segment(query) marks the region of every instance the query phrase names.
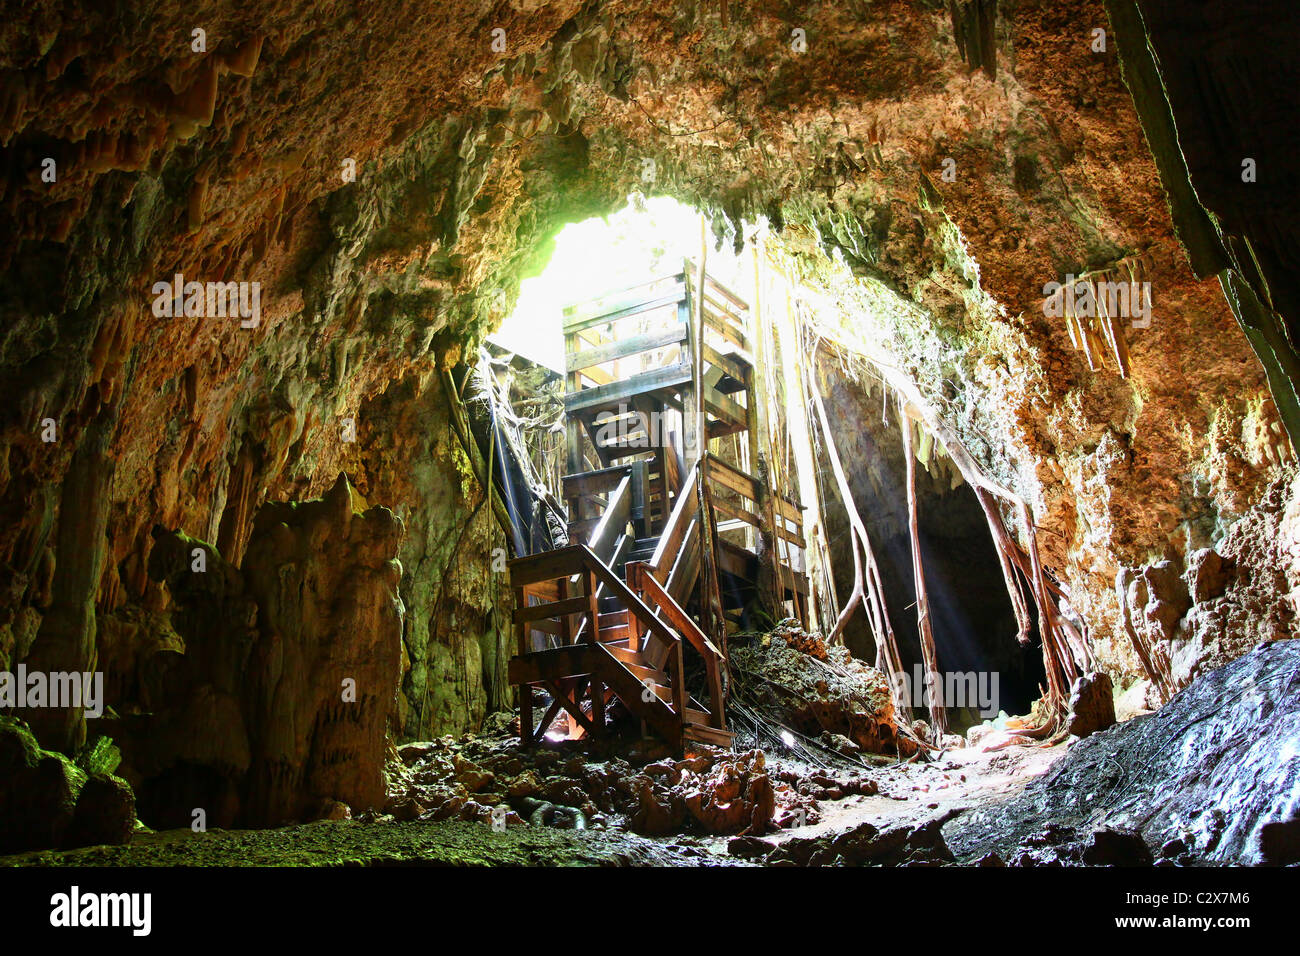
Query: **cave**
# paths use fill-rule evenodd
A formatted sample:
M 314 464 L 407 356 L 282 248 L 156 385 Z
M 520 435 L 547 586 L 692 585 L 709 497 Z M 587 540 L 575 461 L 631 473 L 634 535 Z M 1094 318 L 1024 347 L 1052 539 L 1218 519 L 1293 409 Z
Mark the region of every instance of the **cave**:
M 0 860 L 8 877 L 87 867 L 395 866 L 892 867 L 953 872 L 945 900 L 973 867 L 1069 870 L 1297 865 L 1300 560 L 1300 272 L 1297 197 L 1300 8 L 1278 0 L 856 0 L 835 4 L 538 0 L 234 5 L 201 0 L 186 5 L 25 4 L 0 17 L 0 509 Z M 77 905 L 36 899 L 56 928 Z

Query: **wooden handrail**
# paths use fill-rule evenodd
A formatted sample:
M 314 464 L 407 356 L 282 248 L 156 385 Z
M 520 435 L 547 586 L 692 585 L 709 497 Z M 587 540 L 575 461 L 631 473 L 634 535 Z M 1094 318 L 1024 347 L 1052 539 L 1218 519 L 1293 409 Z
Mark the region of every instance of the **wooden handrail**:
M 666 580 L 677 554 L 689 515 L 690 510 L 697 501 L 695 493 L 695 483 L 698 479 L 700 463 L 696 462 L 692 466 L 686 477 L 680 484 L 673 510 L 661 533 L 657 546 L 649 562 L 655 573 L 662 581 Z
M 681 281 L 683 270 L 680 268 L 674 271 L 659 274 L 635 284 L 608 289 L 599 295 L 571 302 L 563 306 L 562 310 L 566 315 L 576 311 L 581 306 L 596 303 L 652 285 L 674 281 Z
M 702 656 L 712 656 L 719 660 L 725 660 L 725 656 L 711 641 L 656 579 L 647 563 L 637 562 L 630 565 L 636 568 L 636 580 L 641 594 L 663 611 L 670 623 L 682 633 Z
M 631 473 L 625 475 L 610 495 L 607 505 L 598 523 L 588 538 L 585 546 L 598 556 L 601 561 L 611 560 L 616 548 L 618 534 L 622 532 L 630 518 L 631 500 Z
M 620 598 L 628 606 L 629 624 L 634 617 L 669 646 L 680 641 L 680 637 L 664 624 L 635 592 L 592 552 L 584 546 L 580 545 L 586 566 L 609 590 L 611 594 Z

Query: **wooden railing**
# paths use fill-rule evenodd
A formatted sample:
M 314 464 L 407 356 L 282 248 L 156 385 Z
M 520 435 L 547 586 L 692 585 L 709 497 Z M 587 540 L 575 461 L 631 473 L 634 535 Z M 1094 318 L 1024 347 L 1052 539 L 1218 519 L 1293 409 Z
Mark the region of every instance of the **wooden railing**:
M 806 546 L 803 530 L 803 513 L 799 504 L 780 495 L 769 492 L 765 493 L 757 479 L 731 464 L 711 455 L 706 455 L 703 461 L 705 475 L 714 491 L 712 503 L 715 510 L 729 518 L 742 521 L 758 529 L 770 528 L 787 547 L 776 549 L 780 563 L 793 574 L 802 574 L 801 569 L 795 567 L 796 560 L 793 549 L 803 550 Z
M 709 725 L 725 731 L 725 711 L 720 666 L 725 660 L 724 655 L 656 579 L 651 566 L 645 562 L 633 562 L 628 564 L 626 573 L 629 585 L 647 602 L 654 605 L 666 618 L 692 645 L 704 660 L 711 707 Z M 673 659 L 680 657 L 680 646 L 674 646 Z M 673 666 L 680 668 L 682 664 L 678 660 Z
M 673 580 L 673 572 L 683 551 L 689 527 L 698 510 L 697 484 L 700 466 L 696 463 L 689 470 L 679 489 L 672 513 L 661 533 L 656 548 L 649 563 L 654 574 L 662 584 L 669 585 Z

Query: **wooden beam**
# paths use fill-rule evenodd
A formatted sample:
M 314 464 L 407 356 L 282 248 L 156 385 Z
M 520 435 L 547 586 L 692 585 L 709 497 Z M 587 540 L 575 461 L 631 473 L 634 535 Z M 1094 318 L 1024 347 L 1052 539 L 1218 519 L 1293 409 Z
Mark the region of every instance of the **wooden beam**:
M 508 664 L 508 679 L 511 684 L 534 683 L 590 674 L 592 665 L 591 645 L 581 643 L 531 653 L 511 659 Z
M 566 356 L 566 368 L 569 372 L 586 369 L 651 350 L 685 341 L 688 331 L 684 325 L 675 324 L 671 329 L 649 332 L 627 338 L 621 339 L 600 347 L 586 350 Z
M 579 701 L 571 697 L 555 683 L 547 681 L 543 684 L 553 696 L 587 733 L 594 737 L 601 735 L 594 724 L 582 710 Z
M 610 307 L 598 306 L 604 311 L 594 312 L 575 312 L 564 319 L 563 326 L 564 333 L 574 333 L 596 326 L 615 322 L 659 308 L 672 305 L 682 298 L 682 287 L 676 284 L 667 292 L 648 299 L 641 298 L 644 294 L 633 294 L 622 297 Z
M 580 572 L 582 565 L 582 555 L 577 545 L 571 545 L 560 549 L 510 560 L 507 565 L 511 578 L 512 585 L 520 587 L 561 577 L 567 577 Z
M 515 609 L 513 619 L 515 623 L 524 623 L 546 618 L 562 618 L 572 614 L 581 613 L 587 609 L 585 596 L 580 595 L 575 597 L 566 598 L 556 602 L 528 607 Z
M 571 392 L 564 396 L 566 412 L 570 414 L 580 410 L 616 404 L 621 401 L 626 401 L 632 397 L 660 389 L 680 386 L 691 381 L 690 366 L 680 363 L 643 373 L 608 385 Z

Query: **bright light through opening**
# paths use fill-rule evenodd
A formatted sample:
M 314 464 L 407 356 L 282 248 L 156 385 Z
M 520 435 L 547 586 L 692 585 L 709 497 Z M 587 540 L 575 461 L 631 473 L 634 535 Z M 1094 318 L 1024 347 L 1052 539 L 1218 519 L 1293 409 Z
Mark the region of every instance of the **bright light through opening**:
M 541 274 L 523 281 L 515 310 L 489 339 L 492 343 L 559 372 L 564 372 L 564 345 L 562 331 L 562 311 L 565 306 L 594 298 L 612 289 L 624 287 L 677 270 L 685 257 L 698 263 L 701 249 L 699 212 L 668 197 L 649 198 L 633 197 L 624 209 L 605 218 L 597 218 L 567 225 L 557 234 L 552 258 Z M 737 283 L 743 263 L 730 249 L 716 250 L 711 237 L 707 258 L 709 273 L 725 283 Z

